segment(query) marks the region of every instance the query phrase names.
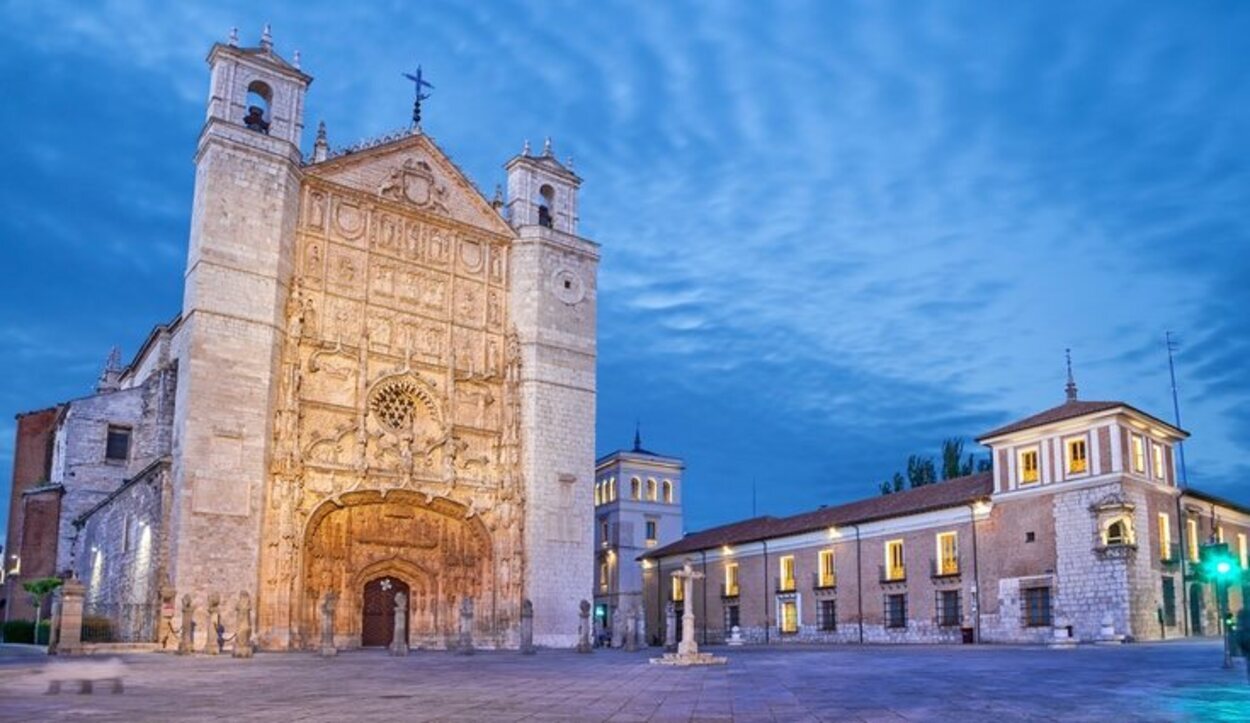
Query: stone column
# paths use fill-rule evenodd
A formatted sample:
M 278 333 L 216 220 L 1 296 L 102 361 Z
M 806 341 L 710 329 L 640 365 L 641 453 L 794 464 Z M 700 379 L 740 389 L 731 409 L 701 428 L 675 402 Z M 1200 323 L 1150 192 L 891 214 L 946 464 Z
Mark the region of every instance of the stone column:
M 580 601 L 579 612 L 580 619 L 579 628 L 579 637 L 576 649 L 577 653 L 588 653 L 592 652 L 590 637 L 590 613 L 591 605 L 587 600 Z
M 682 639 L 678 646 L 678 655 L 695 655 L 699 652 L 695 633 L 695 620 L 693 599 L 693 582 L 695 578 L 693 575 L 686 575 L 683 579 L 683 600 L 684 600 L 682 620 Z
M 185 655 L 193 653 L 194 613 L 194 606 L 190 594 L 184 594 L 182 601 L 181 631 L 179 646 L 177 651 L 179 655 Z
M 336 592 L 330 591 L 324 595 L 322 607 L 322 629 L 320 653 L 321 657 L 332 657 L 338 654 L 334 641 L 334 619 L 337 597 Z
M 671 601 L 666 604 L 665 613 L 665 637 L 664 644 L 666 649 L 670 649 L 676 647 L 676 623 L 675 604 Z
M 397 592 L 395 598 L 394 623 L 393 639 L 390 648 L 391 656 L 406 656 L 409 651 L 407 640 L 407 627 L 406 623 L 407 613 L 407 596 L 402 592 Z
M 251 658 L 253 654 L 253 647 L 251 637 L 252 628 L 251 624 L 250 595 L 245 591 L 241 591 L 236 606 L 236 631 L 234 648 L 232 655 L 236 658 Z
M 474 615 L 474 607 L 472 598 L 466 596 L 462 599 L 460 610 L 459 639 L 457 649 L 458 654 L 465 655 L 470 655 L 474 652 L 472 628 Z
M 520 633 L 521 637 L 520 646 L 520 653 L 527 655 L 533 655 L 536 651 L 533 642 L 533 603 L 528 599 L 524 599 L 522 603 L 520 617 Z
M 58 596 L 60 603 L 58 630 L 56 634 L 57 643 L 54 652 L 61 655 L 74 655 L 83 653 L 82 636 L 82 624 L 85 587 L 75 576 L 65 581 L 58 590 Z
M 209 594 L 207 605 L 207 622 L 208 626 L 205 647 L 205 653 L 212 655 L 220 654 L 221 642 L 220 596 L 215 592 Z

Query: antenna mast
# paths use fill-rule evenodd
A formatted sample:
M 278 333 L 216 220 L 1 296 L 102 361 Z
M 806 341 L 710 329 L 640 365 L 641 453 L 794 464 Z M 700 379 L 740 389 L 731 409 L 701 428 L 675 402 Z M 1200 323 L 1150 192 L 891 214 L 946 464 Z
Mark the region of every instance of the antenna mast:
M 1177 343 L 1172 340 L 1171 331 L 1165 332 L 1165 338 L 1168 355 L 1169 368 L 1176 426 L 1181 429 L 1181 420 L 1173 356 L 1173 352 L 1178 348 Z M 1187 488 L 1187 476 L 1183 440 L 1178 440 L 1177 445 L 1181 474 L 1180 483 L 1182 489 Z

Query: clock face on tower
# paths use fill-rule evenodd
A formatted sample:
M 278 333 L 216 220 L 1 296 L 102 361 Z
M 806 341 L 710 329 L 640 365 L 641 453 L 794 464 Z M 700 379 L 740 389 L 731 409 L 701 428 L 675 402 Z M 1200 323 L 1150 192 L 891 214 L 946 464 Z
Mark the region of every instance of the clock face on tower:
M 567 267 L 561 267 L 553 273 L 550 280 L 552 292 L 559 300 L 572 306 L 582 301 L 585 296 L 585 288 L 584 283 L 576 271 Z

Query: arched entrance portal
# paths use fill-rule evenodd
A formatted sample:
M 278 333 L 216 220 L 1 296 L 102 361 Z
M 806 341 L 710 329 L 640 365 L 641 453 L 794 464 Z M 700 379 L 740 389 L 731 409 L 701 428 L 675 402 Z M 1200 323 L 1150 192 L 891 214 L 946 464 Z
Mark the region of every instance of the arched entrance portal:
M 350 492 L 320 506 L 311 517 L 305 535 L 301 605 L 302 630 L 320 630 L 320 603 L 328 591 L 338 596 L 334 625 L 336 645 L 347 647 L 389 645 L 393 636 L 394 594 L 402 590 L 408 598 L 407 634 L 409 645 L 441 647 L 457 634 L 459 604 L 465 598 L 473 599 L 479 612 L 475 622 L 488 627 L 493 600 L 492 541 L 480 518 L 467 516 L 465 507 L 445 498 L 426 499 L 424 495 L 397 489 L 384 495 L 376 491 Z
M 395 623 L 396 595 L 402 593 L 407 601 L 411 599 L 409 584 L 397 578 L 387 576 L 371 580 L 365 584 L 363 593 L 361 639 L 361 647 L 387 647 L 394 641 Z M 408 626 L 405 620 L 403 635 L 406 641 L 408 634 Z

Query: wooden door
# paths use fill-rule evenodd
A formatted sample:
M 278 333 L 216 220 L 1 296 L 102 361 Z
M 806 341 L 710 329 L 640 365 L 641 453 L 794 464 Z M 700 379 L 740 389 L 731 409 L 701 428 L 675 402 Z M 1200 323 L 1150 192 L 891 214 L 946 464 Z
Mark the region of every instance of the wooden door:
M 400 592 L 409 597 L 409 586 L 403 581 L 393 577 L 384 577 L 369 581 L 365 586 L 364 591 L 362 630 L 362 647 L 386 647 L 392 643 L 394 634 L 395 595 Z M 407 636 L 406 624 L 403 633 Z

